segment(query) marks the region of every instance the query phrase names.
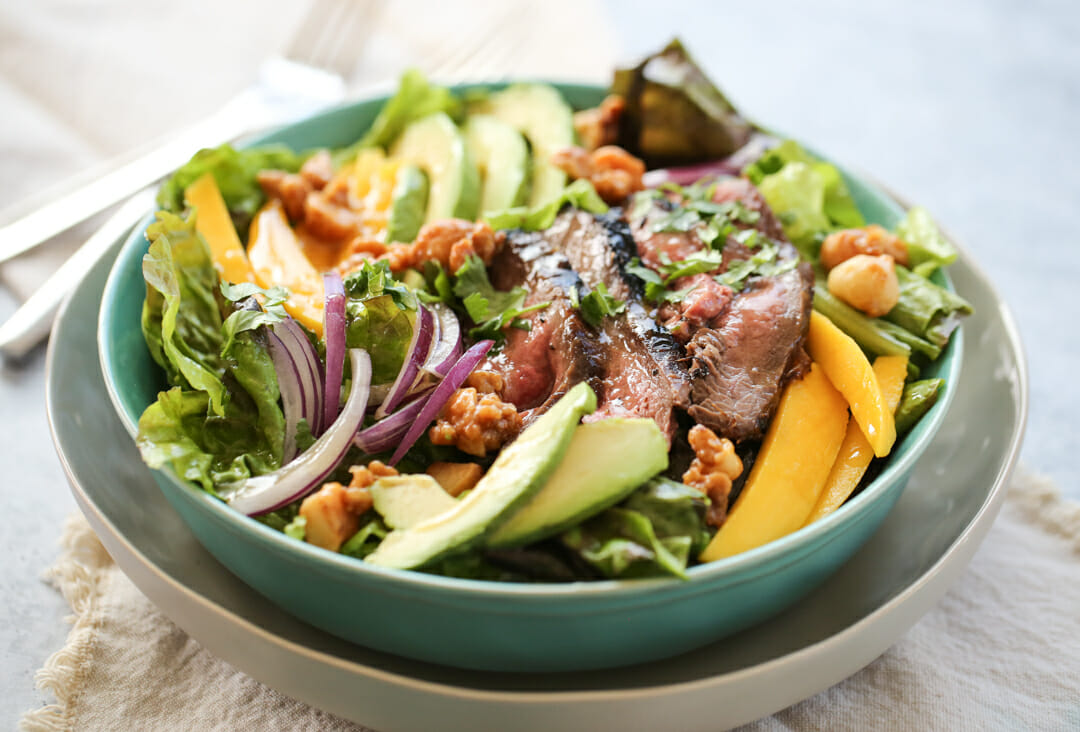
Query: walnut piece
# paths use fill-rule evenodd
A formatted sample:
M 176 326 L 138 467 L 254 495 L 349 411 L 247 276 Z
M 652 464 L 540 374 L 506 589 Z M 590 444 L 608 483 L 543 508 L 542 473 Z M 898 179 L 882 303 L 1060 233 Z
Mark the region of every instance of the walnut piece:
M 500 448 L 517 434 L 520 428 L 520 416 L 513 404 L 502 401 L 495 393 L 480 394 L 475 387 L 457 389 L 443 408 L 438 420 L 428 433 L 434 445 L 453 445 L 464 452 L 481 457 Z
M 741 460 L 735 452 L 733 443 L 728 438 L 720 438 L 711 430 L 701 425 L 695 425 L 689 432 L 688 438 L 696 456 L 690 467 L 682 476 L 683 483 L 699 490 L 711 500 L 706 519 L 710 525 L 720 526 L 727 517 L 728 499 L 733 481 L 741 475 L 743 468 Z
M 354 466 L 350 468 L 352 478 L 348 488 L 337 482 L 329 482 L 303 500 L 298 514 L 306 519 L 305 541 L 335 552 L 339 550 L 342 544 L 358 530 L 360 517 L 372 508 L 373 502 L 368 487 L 379 478 L 397 475 L 399 471 L 378 461 L 373 461 L 366 466 Z
M 632 194 L 644 188 L 643 179 L 645 164 L 622 148 L 614 145 L 605 145 L 591 152 L 579 147 L 568 147 L 559 149 L 553 152 L 550 159 L 552 164 L 566 172 L 572 179 L 586 179 L 590 180 L 600 197 L 606 202 L 613 205 L 621 203 Z

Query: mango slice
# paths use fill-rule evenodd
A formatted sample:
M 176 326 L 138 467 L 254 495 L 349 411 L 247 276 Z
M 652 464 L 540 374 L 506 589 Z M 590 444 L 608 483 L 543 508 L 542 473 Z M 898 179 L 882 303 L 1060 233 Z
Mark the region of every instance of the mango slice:
M 250 228 L 248 254 L 256 281 L 263 289 L 281 285 L 291 291 L 285 306 L 288 313 L 322 338 L 325 294 L 321 275 L 304 255 L 303 249 L 279 201 L 271 200 L 257 213 Z
M 223 197 L 212 174 L 208 172 L 199 178 L 184 190 L 185 203 L 196 210 L 196 230 L 206 240 L 210 250 L 212 260 L 222 279 L 230 283 L 255 282 L 255 275 L 232 221 Z
M 855 341 L 819 312 L 812 310 L 807 345 L 810 358 L 820 365 L 831 382 L 844 396 L 851 409 L 852 415 L 866 437 L 876 456 L 881 457 L 888 455 L 895 441 L 896 435 L 893 411 L 889 408 L 870 363 Z
M 849 419 L 846 433 L 838 454 L 819 499 L 806 522 L 807 525 L 829 514 L 845 502 L 859 484 L 873 457 L 873 450 L 855 419 Z M 894 412 L 899 403 L 906 377 L 908 360 L 906 356 L 880 356 L 874 362 L 873 369 L 890 410 Z
M 809 373 L 801 380 L 789 383 L 785 389 L 751 472 L 726 521 L 700 556 L 701 561 L 712 561 L 752 549 L 791 533 L 803 525 L 817 501 L 837 455 L 844 436 L 848 417 L 847 404 L 818 364 L 813 364 Z

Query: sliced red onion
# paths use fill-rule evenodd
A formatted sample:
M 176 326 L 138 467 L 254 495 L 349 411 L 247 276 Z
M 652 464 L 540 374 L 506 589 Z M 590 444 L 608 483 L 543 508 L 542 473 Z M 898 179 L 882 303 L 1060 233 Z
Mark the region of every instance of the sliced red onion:
M 352 382 L 349 395 L 344 408 L 336 420 L 311 447 L 288 464 L 276 471 L 247 479 L 219 492 L 222 497 L 232 508 L 248 515 L 260 515 L 280 508 L 306 495 L 319 486 L 336 468 L 348 452 L 357 431 L 362 424 L 369 394 L 371 373 L 370 356 L 362 349 L 351 349 L 349 353 L 352 366 Z
M 643 183 L 646 188 L 655 188 L 666 183 L 674 183 L 678 185 L 687 185 L 695 183 L 703 178 L 723 175 L 736 176 L 740 174 L 743 168 L 757 160 L 764 152 L 778 143 L 777 138 L 761 133 L 755 133 L 745 145 L 724 159 L 686 166 L 651 170 L 644 174 Z
M 462 334 L 459 320 L 451 308 L 440 303 L 433 303 L 431 307 L 434 313 L 437 326 L 437 335 L 433 343 L 423 366 L 423 371 L 438 378 L 444 377 L 460 356 L 462 351 Z
M 278 336 L 272 330 L 268 335 L 269 349 L 277 378 L 285 424 L 285 432 L 282 459 L 282 465 L 288 464 L 296 454 L 296 433 L 298 422 L 307 414 L 307 396 L 302 385 L 300 371 L 291 353 Z
M 413 334 L 406 352 L 403 364 L 386 398 L 376 412 L 376 417 L 381 418 L 394 411 L 416 385 L 420 372 L 429 352 L 434 328 L 434 317 L 429 309 L 421 303 L 418 308 Z
M 309 429 L 314 436 L 320 435 L 322 431 L 323 393 L 323 380 L 321 363 L 314 346 L 300 325 L 293 318 L 288 318 L 273 326 L 273 332 L 289 352 L 299 372 L 301 389 L 305 397 L 302 416 L 308 423 Z
M 328 426 L 334 422 L 339 412 L 346 343 L 345 295 L 342 279 L 336 272 L 329 272 L 323 275 L 326 299 L 324 313 L 324 337 L 326 345 L 326 368 L 325 372 L 323 424 Z
M 395 465 L 420 437 L 428 426 L 437 416 L 445 404 L 487 354 L 494 342 L 490 340 L 483 340 L 476 343 L 462 355 L 449 371 L 444 379 L 437 385 L 417 417 L 408 430 L 392 456 L 389 465 Z
M 354 442 L 360 449 L 369 454 L 383 452 L 398 444 L 401 439 L 416 419 L 433 391 L 429 389 L 411 398 L 392 414 L 369 427 L 360 431 L 355 437 Z

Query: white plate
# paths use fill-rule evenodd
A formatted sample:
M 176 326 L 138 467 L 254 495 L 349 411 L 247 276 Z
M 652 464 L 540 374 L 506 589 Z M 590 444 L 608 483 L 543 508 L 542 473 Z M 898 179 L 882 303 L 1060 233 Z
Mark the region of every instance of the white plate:
M 966 325 L 963 379 L 942 429 L 916 469 L 909 486 L 876 535 L 835 576 L 782 616 L 701 650 L 660 662 L 604 672 L 512 675 L 461 671 L 405 660 L 345 643 L 288 616 L 237 580 L 202 548 L 155 486 L 110 405 L 97 363 L 94 328 L 109 259 L 90 272 L 62 311 L 52 336 L 48 361 L 48 409 L 54 441 L 80 507 L 119 566 L 162 611 L 211 652 L 282 693 L 385 732 L 400 729 L 472 730 L 476 728 L 546 730 L 568 727 L 594 730 L 657 729 L 716 730 L 767 715 L 831 686 L 871 662 L 933 606 L 968 563 L 999 510 L 1020 445 L 1026 414 L 1026 371 L 1013 320 L 985 277 L 965 258 L 950 270 L 957 288 L 977 309 Z

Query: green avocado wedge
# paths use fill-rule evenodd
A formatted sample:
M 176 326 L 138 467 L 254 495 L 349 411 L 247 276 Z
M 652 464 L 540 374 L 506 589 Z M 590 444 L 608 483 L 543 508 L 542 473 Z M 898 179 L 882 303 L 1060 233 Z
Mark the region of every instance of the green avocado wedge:
M 393 529 L 408 529 L 428 519 L 453 508 L 459 502 L 447 493 L 432 476 L 424 474 L 410 474 L 380 478 L 369 487 L 375 510 L 382 516 L 385 523 Z
M 448 115 L 438 112 L 411 123 L 400 136 L 390 151 L 390 155 L 406 164 L 416 165 L 426 173 L 429 186 L 425 222 L 443 218 L 475 219 L 479 203 L 479 175 L 467 152 L 463 137 L 457 127 Z
M 402 166 L 398 171 L 392 195 L 390 213 L 387 226 L 386 242 L 410 243 L 414 241 L 425 219 L 429 187 L 427 177 L 419 167 L 408 164 Z
M 533 168 L 529 207 L 538 207 L 556 199 L 566 185 L 566 174 L 549 161 L 554 150 L 574 144 L 573 112 L 558 90 L 547 84 L 528 83 L 513 85 L 492 95 L 477 107 L 476 111 L 493 115 L 503 122 L 519 130 L 528 140 L 532 148 Z
M 376 550 L 364 559 L 371 564 L 398 569 L 419 568 L 443 556 L 463 550 L 482 539 L 544 486 L 565 455 L 581 417 L 596 410 L 596 395 L 583 381 L 571 389 L 544 414 L 520 434 L 517 439 L 501 452 L 489 470 L 470 493 L 450 509 L 406 529 L 398 529 L 389 533 Z
M 525 204 L 528 200 L 530 163 L 528 146 L 522 134 L 515 128 L 490 115 L 479 114 L 468 117 L 463 129 L 467 149 L 480 174 L 482 182 L 479 211 L 481 215 Z
M 487 538 L 486 546 L 496 548 L 522 546 L 558 533 L 616 504 L 652 477 L 668 467 L 668 445 L 654 420 L 613 418 L 577 427 L 565 456 L 544 487 Z

